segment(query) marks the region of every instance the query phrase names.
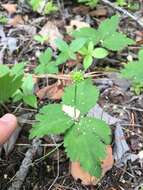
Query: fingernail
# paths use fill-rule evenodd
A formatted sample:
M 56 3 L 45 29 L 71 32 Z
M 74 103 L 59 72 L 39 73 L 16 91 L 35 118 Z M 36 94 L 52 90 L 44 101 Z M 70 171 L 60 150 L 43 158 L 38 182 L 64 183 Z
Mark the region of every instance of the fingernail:
M 7 113 L 9 114 L 5 114 L 2 118 L 1 116 L 0 120 L 7 122 L 10 122 L 17 119 L 16 118 L 14 115 Z

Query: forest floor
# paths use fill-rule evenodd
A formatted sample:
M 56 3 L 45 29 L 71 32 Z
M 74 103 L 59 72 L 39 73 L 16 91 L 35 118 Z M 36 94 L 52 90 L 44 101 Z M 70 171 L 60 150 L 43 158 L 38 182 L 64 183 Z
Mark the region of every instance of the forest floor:
M 127 152 L 121 159 L 119 165 L 115 163 L 111 169 L 103 177 L 96 186 L 88 186 L 82 185 L 81 181 L 74 180 L 69 171 L 69 159 L 67 158 L 63 147 L 57 148 L 51 138 L 47 136 L 41 139 L 41 143 L 32 159 L 32 163 L 27 172 L 27 175 L 20 189 L 23 190 L 46 190 L 50 189 L 55 190 L 95 190 L 143 190 L 143 160 L 135 158 L 143 149 L 143 97 L 142 92 L 138 95 L 131 91 L 130 85 L 130 81 L 120 78 L 116 73 L 128 60 L 137 58 L 137 53 L 143 44 L 143 28 L 139 25 L 138 20 L 134 20 L 130 17 L 120 12 L 121 20 L 119 30 L 127 35 L 136 41 L 135 45 L 130 46 L 121 51 L 116 53 L 112 52 L 108 57 L 99 61 L 96 60 L 88 71 L 90 72 L 97 71 L 98 75 L 93 77 L 93 82 L 99 87 L 101 92 L 99 104 L 104 110 L 113 117 L 126 121 L 126 125 L 120 125 L 124 134 L 124 140 L 127 145 Z M 75 1 L 55 1 L 58 5 L 59 10 L 49 15 L 44 15 L 33 11 L 24 1 L 8 0 L 0 0 L 0 14 L 8 18 L 8 23 L 0 24 L 0 63 L 11 66 L 22 61 L 27 61 L 26 72 L 31 72 L 36 65 L 37 57 L 41 51 L 45 50 L 49 46 L 54 48 L 53 39 L 62 35 L 66 41 L 70 41 L 70 37 L 65 31 L 70 28 L 76 28 L 89 25 L 95 28 L 105 19 L 110 17 L 118 12 L 115 8 L 110 6 L 102 1 L 95 8 L 91 8 L 83 4 L 80 4 Z M 15 114 L 19 119 L 19 124 L 21 128 L 17 133 L 12 141 L 7 144 L 1 151 L 0 164 L 0 190 L 7 190 L 12 184 L 16 173 L 20 167 L 27 151 L 31 146 L 32 140 L 29 140 L 29 131 L 33 122 L 35 113 L 38 111 L 21 103 L 12 103 L 10 102 L 1 108 L 1 116 L 8 111 Z M 60 84 L 54 79 L 50 79 L 47 87 L 44 79 L 35 83 L 35 90 L 38 100 L 40 106 L 55 101 L 60 102 L 61 91 L 63 91 L 64 81 Z M 124 5 L 123 9 L 128 11 L 133 15 L 140 19 L 140 22 L 143 22 L 143 1 L 132 1 L 129 3 L 137 3 L 133 10 Z M 49 43 L 41 44 L 34 40 L 34 36 L 39 33 L 44 34 L 50 32 Z M 71 61 L 66 64 L 66 67 L 63 67 L 63 73 L 67 73 L 72 70 L 75 63 Z M 61 143 L 62 137 L 56 137 L 56 144 Z M 2 43 L 2 39 L 5 34 L 7 40 L 6 44 Z M 113 134 L 112 147 L 116 144 Z M 118 148 L 119 153 L 126 153 Z M 5 4 L 8 6 L 3 6 Z

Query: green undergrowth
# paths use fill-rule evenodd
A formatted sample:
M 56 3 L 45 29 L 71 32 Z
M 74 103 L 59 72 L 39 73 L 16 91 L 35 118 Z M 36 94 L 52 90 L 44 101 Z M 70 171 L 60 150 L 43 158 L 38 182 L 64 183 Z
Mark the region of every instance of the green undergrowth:
M 40 106 L 37 101 L 37 98 L 34 93 L 34 89 L 33 74 L 38 75 L 59 74 L 61 65 L 63 66 L 69 61 L 77 61 L 80 54 L 81 59 L 73 69 L 71 75 L 72 84 L 66 87 L 60 103 L 56 103 L 45 105 L 41 108 L 35 116 L 36 121 L 30 132 L 30 138 L 38 137 L 42 137 L 45 135 L 62 134 L 64 137 L 64 143 L 65 151 L 70 159 L 72 161 L 76 161 L 80 162 L 82 168 L 87 171 L 92 175 L 100 178 L 102 173 L 101 162 L 106 158 L 107 154 L 106 150 L 108 145 L 111 143 L 111 129 L 105 122 L 100 119 L 89 117 L 87 114 L 90 109 L 97 104 L 100 96 L 100 92 L 96 86 L 92 84 L 92 79 L 85 77 L 94 61 L 95 60 L 103 59 L 113 52 L 117 53 L 121 51 L 129 45 L 133 45 L 134 41 L 118 30 L 119 20 L 119 16 L 115 15 L 110 18 L 102 22 L 97 29 L 90 27 L 83 28 L 75 30 L 71 33 L 72 40 L 69 42 L 59 38 L 55 41 L 57 47 L 57 51 L 48 48 L 41 52 L 40 56 L 38 57 L 36 66 L 30 74 L 25 72 L 26 62 L 16 64 L 10 69 L 4 65 L 0 65 L 0 84 L 2 87 L 0 91 L 0 103 L 4 103 L 8 101 L 18 102 L 22 100 L 27 105 L 37 108 Z M 121 72 L 122 77 L 131 78 L 135 82 L 142 82 L 142 70 L 141 70 L 143 59 L 143 54 L 141 50 L 139 53 L 139 59 L 135 62 L 127 64 Z M 36 37 L 36 40 L 39 40 L 42 45 L 43 39 Z

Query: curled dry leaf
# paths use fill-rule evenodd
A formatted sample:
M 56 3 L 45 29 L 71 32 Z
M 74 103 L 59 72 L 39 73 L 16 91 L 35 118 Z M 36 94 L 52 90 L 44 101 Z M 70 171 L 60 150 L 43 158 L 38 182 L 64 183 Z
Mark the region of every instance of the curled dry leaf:
M 10 14 L 11 14 L 15 13 L 17 8 L 17 4 L 14 4 L 8 3 L 6 4 L 2 4 L 1 6 Z
M 42 100 L 46 98 L 47 98 L 55 100 L 60 100 L 64 92 L 64 87 L 69 85 L 71 82 L 72 81 L 59 81 L 61 80 L 58 81 L 55 83 L 51 85 L 47 85 L 46 87 L 42 88 L 39 90 L 38 90 L 36 94 L 39 99 Z
M 83 185 L 96 185 L 100 179 L 95 178 L 97 177 L 92 176 L 87 172 L 82 169 L 79 162 L 71 162 L 71 164 L 70 168 L 71 174 L 75 180 L 76 180 L 80 179 Z M 104 176 L 106 172 L 112 168 L 114 162 L 113 159 L 112 152 L 112 148 L 109 144 L 107 147 L 107 156 L 105 160 L 103 160 L 102 165 L 102 177 Z
M 58 38 L 63 38 L 62 34 L 60 33 L 55 23 L 53 22 L 48 21 L 43 27 L 39 33 L 42 37 L 43 36 L 47 37 L 48 40 L 45 42 L 49 43 L 52 48 L 56 50 L 57 46 L 56 48 L 55 40 Z

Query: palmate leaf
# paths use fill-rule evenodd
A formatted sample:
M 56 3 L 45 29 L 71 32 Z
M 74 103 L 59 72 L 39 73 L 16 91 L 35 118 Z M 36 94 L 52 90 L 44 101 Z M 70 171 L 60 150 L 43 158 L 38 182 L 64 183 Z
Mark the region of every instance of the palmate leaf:
M 22 75 L 18 76 L 13 75 L 9 73 L 6 74 L 0 77 L 0 103 L 2 103 L 8 100 L 20 87 L 22 83 L 22 79 L 23 77 Z
M 49 104 L 51 105 L 44 106 L 36 116 L 36 124 L 34 124 L 32 129 L 31 132 L 30 137 L 32 137 L 32 138 L 36 136 L 39 137 L 41 137 L 45 135 L 52 134 L 59 134 L 63 133 L 74 124 L 74 121 L 66 114 L 62 111 L 62 105 L 58 104 Z
M 111 34 L 110 35 L 108 38 L 104 39 L 103 43 L 102 41 L 102 46 L 107 48 L 108 49 L 112 50 L 113 51 L 119 51 L 126 47 L 127 45 L 131 45 L 134 44 L 134 41 L 131 39 L 127 37 L 125 37 L 127 36 L 123 34 L 118 32 L 115 32 Z
M 100 177 L 102 173 L 101 165 L 101 161 L 105 159 L 106 155 L 106 145 L 110 143 L 111 137 L 110 138 L 111 133 L 110 129 L 105 122 L 102 121 L 94 118 L 87 117 L 85 118 L 81 118 L 80 122 L 74 125 L 66 134 L 64 140 L 64 144 L 67 154 L 71 161 L 79 161 L 84 170 L 89 172 L 92 176 Z
M 89 111 L 89 109 L 93 107 L 96 103 L 98 99 L 99 95 L 99 91 L 96 87 L 92 85 L 92 83 L 91 79 L 87 79 L 85 80 L 84 80 L 79 83 L 75 83 L 70 86 L 65 88 L 65 91 L 62 100 L 63 104 L 75 107 L 76 109 L 80 110 L 81 114 L 83 114 Z M 76 97 L 75 95 L 76 93 Z

